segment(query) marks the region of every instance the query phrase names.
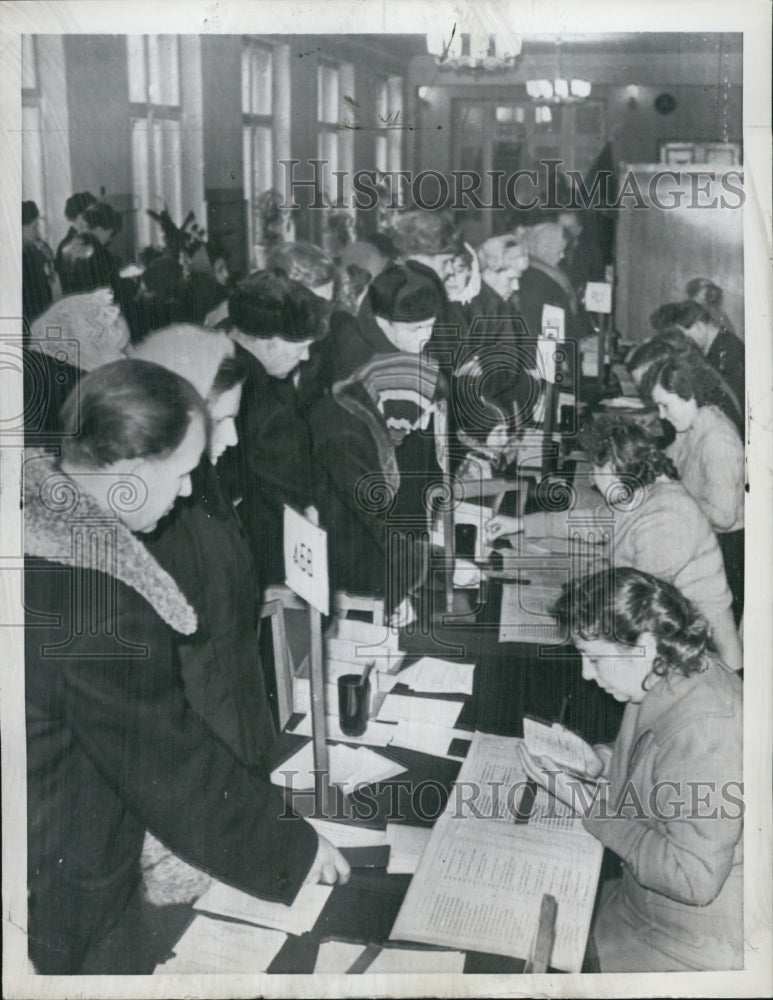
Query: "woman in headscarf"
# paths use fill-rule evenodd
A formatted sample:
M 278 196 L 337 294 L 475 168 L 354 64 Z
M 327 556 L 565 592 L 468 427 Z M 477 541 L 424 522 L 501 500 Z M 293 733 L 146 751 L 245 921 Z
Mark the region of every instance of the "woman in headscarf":
M 110 265 L 103 247 L 90 233 L 76 234 L 61 250 L 60 275 L 65 295 L 38 317 L 33 324 L 25 358 L 24 375 L 25 397 L 25 429 L 28 442 L 43 444 L 61 434 L 60 410 L 65 400 L 83 375 L 105 364 L 125 357 L 130 334 L 128 326 L 116 301 L 110 282 Z

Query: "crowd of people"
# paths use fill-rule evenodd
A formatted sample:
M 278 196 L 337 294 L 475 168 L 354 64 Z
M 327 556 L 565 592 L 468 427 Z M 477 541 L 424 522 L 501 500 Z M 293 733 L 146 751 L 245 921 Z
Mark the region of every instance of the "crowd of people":
M 564 386 L 582 398 L 581 348 L 596 341 L 594 321 L 581 302 L 585 274 L 573 253 L 583 216 L 542 213 L 473 247 L 453 211 L 396 210 L 379 232 L 359 235 L 335 258 L 308 241 L 268 246 L 262 268 L 244 276 L 231 273 L 226 253 L 189 218 L 179 228 L 165 212 L 156 216 L 164 246 L 145 249 L 127 270 L 109 248 L 122 216 L 86 192 L 67 199 L 69 231 L 54 253 L 40 237 L 36 205 L 22 204 L 26 445 L 25 498 L 29 953 L 39 973 L 83 972 L 95 945 L 153 877 L 143 859 L 153 845 L 181 863 L 169 865 L 172 896 L 192 869 L 273 900 L 290 901 L 305 881 L 346 881 L 350 869 L 341 854 L 300 817 L 290 816 L 268 777 L 275 731 L 258 653 L 259 611 L 268 589 L 284 585 L 283 507 L 314 514 L 327 532 L 330 588 L 380 598 L 393 628 L 407 625 L 433 609 L 432 545 L 445 485 L 484 453 L 501 472 L 517 466 L 518 441 L 544 425 L 547 376 L 539 349 L 546 306 L 563 313 L 565 338 L 581 346 L 559 366 Z M 742 649 L 738 628 L 743 612 L 743 346 L 722 309 L 721 289 L 703 277 L 688 283 L 685 301 L 663 305 L 650 317 L 655 333 L 627 355 L 630 374 L 663 423 L 658 438 L 628 418 L 588 417 L 581 440 L 600 496 L 585 521 L 614 522 L 613 576 L 568 590 L 562 613 L 584 660 L 606 643 L 635 680 L 601 685 L 629 704 L 618 743 L 590 769 L 621 787 L 633 774 L 648 787 L 665 777 L 687 779 L 700 750 L 703 780 L 739 765 Z M 588 818 L 588 828 L 621 857 L 626 875 L 611 904 L 646 921 L 666 898 L 670 930 L 725 936 L 722 949 L 666 948 L 659 939 L 619 947 L 604 943 L 624 929 L 608 906 L 597 933 L 602 969 L 688 968 L 739 960 L 737 888 L 741 823 L 729 823 L 707 835 L 709 876 L 684 862 L 701 846 L 691 823 L 650 823 L 646 859 L 622 826 Z M 516 535 L 566 534 L 566 513 L 537 509 L 521 517 L 498 512 L 487 524 L 488 541 L 501 547 Z M 630 763 L 630 748 L 643 737 L 674 750 L 646 765 Z M 687 756 L 679 748 L 717 715 L 711 754 L 700 741 Z M 612 610 L 600 619 L 592 589 L 601 585 Z M 644 658 L 619 651 L 644 646 Z

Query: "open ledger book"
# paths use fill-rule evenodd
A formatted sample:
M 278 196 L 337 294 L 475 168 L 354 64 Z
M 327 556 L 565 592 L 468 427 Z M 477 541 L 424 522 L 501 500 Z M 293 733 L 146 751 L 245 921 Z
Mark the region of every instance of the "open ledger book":
M 522 821 L 525 778 L 515 749 L 521 740 L 477 733 L 444 812 L 436 824 L 390 935 L 393 940 L 419 942 L 528 959 L 535 940 L 543 894 L 552 894 L 557 901 L 556 935 L 550 966 L 568 972 L 581 971 L 598 882 L 603 846 L 583 828 L 580 817 L 538 788 L 527 821 Z

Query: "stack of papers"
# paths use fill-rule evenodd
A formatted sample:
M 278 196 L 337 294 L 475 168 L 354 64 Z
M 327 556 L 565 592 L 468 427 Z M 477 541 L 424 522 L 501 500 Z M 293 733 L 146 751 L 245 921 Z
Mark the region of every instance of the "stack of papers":
M 350 747 L 339 744 L 328 745 L 329 777 L 330 783 L 340 785 L 345 793 L 349 793 L 358 785 L 375 784 L 407 771 L 405 767 L 364 746 Z M 308 742 L 271 773 L 271 782 L 284 788 L 290 787 L 296 791 L 313 789 L 315 785 L 313 744 Z
M 285 942 L 287 935 L 283 932 L 245 924 L 215 920 L 199 914 L 194 920 L 175 946 L 174 955 L 166 962 L 156 966 L 155 972 L 166 974 L 223 973 L 260 973 L 266 970 Z
M 267 901 L 251 895 L 217 881 L 194 905 L 194 909 L 218 916 L 222 916 L 295 935 L 299 935 L 309 932 L 313 927 L 333 889 L 333 885 L 303 885 L 291 905 Z
M 473 682 L 474 664 L 451 661 L 427 656 L 404 669 L 394 677 L 394 681 L 405 685 L 415 692 L 446 694 L 456 693 L 471 696 L 473 691 Z
M 423 973 L 430 974 L 463 973 L 465 956 L 462 952 L 390 947 L 381 949 L 366 970 L 366 974 L 405 973 Z M 367 949 L 365 945 L 339 941 L 327 941 L 320 945 L 315 973 L 345 974 Z
M 387 870 L 388 874 L 413 874 L 417 869 L 422 856 L 431 836 L 432 830 L 428 827 L 419 827 L 401 823 L 388 823 L 385 834 L 386 841 L 390 846 L 390 856 Z

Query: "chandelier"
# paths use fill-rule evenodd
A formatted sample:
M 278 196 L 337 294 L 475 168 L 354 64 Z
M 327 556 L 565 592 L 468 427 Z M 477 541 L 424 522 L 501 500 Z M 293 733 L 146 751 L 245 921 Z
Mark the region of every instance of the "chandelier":
M 521 54 L 521 38 L 516 36 L 511 36 L 510 51 L 500 52 L 496 36 L 480 30 L 465 32 L 458 31 L 455 23 L 450 38 L 446 38 L 440 33 L 427 33 L 427 49 L 429 54 L 434 56 L 435 63 L 441 71 L 472 72 L 498 72 L 514 68 Z

